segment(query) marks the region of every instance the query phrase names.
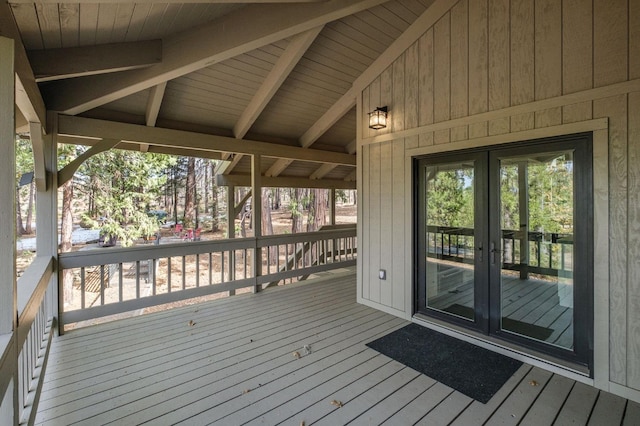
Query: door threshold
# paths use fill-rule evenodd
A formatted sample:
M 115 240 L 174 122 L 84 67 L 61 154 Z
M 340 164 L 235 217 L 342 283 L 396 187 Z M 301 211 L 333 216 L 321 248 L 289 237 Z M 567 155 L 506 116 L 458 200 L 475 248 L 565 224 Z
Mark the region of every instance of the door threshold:
M 521 346 L 456 325 L 435 318 L 429 317 L 423 314 L 417 313 L 411 318 L 413 322 L 442 333 L 448 335 L 526 363 L 552 372 L 582 383 L 594 386 L 594 381 L 590 376 L 590 372 L 588 367 L 568 361 L 556 358 L 546 354 L 531 350 L 526 351 Z

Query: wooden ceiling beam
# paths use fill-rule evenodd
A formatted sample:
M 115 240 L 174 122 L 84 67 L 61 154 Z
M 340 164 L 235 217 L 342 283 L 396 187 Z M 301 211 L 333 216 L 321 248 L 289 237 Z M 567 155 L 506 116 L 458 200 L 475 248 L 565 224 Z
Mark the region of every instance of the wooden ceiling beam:
M 343 180 L 331 179 L 318 179 L 312 180 L 307 178 L 287 177 L 270 177 L 262 176 L 261 181 L 262 187 L 306 188 L 333 189 L 356 189 L 356 182 Z M 251 175 L 222 175 L 218 174 L 216 177 L 216 182 L 218 186 L 251 186 Z
M 64 135 L 110 139 L 117 139 L 127 142 L 144 143 L 152 145 L 197 150 L 223 152 L 232 152 L 251 155 L 262 155 L 266 157 L 289 159 L 320 163 L 328 163 L 355 166 L 356 162 L 356 155 L 336 152 L 315 150 L 258 141 L 234 139 L 236 138 L 169 129 L 100 120 L 72 116 L 58 115 L 58 133 Z
M 216 152 L 199 150 L 193 150 L 182 148 L 176 148 L 170 147 L 149 145 L 145 152 L 150 153 L 165 154 L 169 155 L 193 157 L 220 160 L 221 158 L 220 153 Z M 89 146 L 93 146 L 99 143 L 103 139 L 73 137 L 65 135 L 58 135 L 57 139 L 59 144 L 67 144 Z M 117 147 L 117 149 L 133 151 L 142 151 L 140 146 L 141 144 L 129 142 L 120 142 Z
M 28 123 L 40 123 L 46 132 L 46 111 L 45 104 L 37 84 L 23 44 L 22 39 L 9 4 L 4 1 L 0 3 L 0 36 L 6 37 L 14 40 L 15 44 L 14 53 L 15 58 L 14 67 L 16 76 L 15 83 L 15 103 Z
M 267 3 L 321 3 L 329 1 L 327 0 L 163 0 L 163 4 L 180 4 L 187 3 L 191 4 L 195 3 L 206 4 L 227 4 L 236 3 L 241 4 L 250 3 L 254 4 Z M 98 4 L 102 3 L 121 4 L 150 4 L 157 3 L 157 0 L 75 0 L 74 4 Z M 60 0 L 39 0 L 38 3 L 45 4 L 59 4 Z M 11 0 L 10 3 L 15 4 L 33 3 L 33 0 Z
M 323 164 L 317 169 L 309 176 L 309 179 L 321 179 L 338 166 L 334 164 Z
M 49 109 L 72 115 L 81 113 L 164 82 L 173 79 L 258 48 L 312 29 L 327 23 L 383 3 L 386 0 L 334 0 L 326 2 L 307 4 L 249 5 L 212 22 L 186 31 L 164 40 L 162 62 L 152 67 L 122 72 L 117 75 L 98 75 L 86 77 L 79 81 L 74 79 L 52 82 L 46 92 Z
M 153 87 L 150 92 L 148 100 L 147 105 L 145 116 L 145 122 L 147 126 L 151 127 L 155 127 L 167 84 L 167 82 L 163 82 Z
M 78 77 L 110 73 L 147 67 L 160 63 L 162 59 L 162 40 L 149 40 L 145 41 L 106 44 L 102 45 L 27 51 L 27 53 L 37 82 L 50 81 Z
M 261 86 L 255 94 L 233 129 L 234 136 L 239 139 L 243 138 L 294 68 L 321 31 L 324 26 L 320 26 L 295 36 L 291 41 L 263 82 Z M 241 158 L 234 158 L 234 161 L 230 162 L 226 168 L 224 174 L 229 174 L 238 163 Z
M 243 138 L 294 68 L 321 31 L 324 26 L 319 26 L 299 34 L 292 39 L 251 100 L 234 127 L 234 136 L 239 139 Z

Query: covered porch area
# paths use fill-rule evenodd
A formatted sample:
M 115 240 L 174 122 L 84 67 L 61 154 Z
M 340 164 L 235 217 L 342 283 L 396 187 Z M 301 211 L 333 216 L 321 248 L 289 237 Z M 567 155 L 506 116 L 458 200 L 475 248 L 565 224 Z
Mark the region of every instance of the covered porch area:
M 288 424 L 292 425 L 387 424 L 392 425 L 429 424 L 584 424 L 633 425 L 640 415 L 640 405 L 539 368 L 524 364 L 486 405 L 364 346 L 369 342 L 405 325 L 407 321 L 356 303 L 356 281 L 353 267 L 322 273 L 307 281 L 252 294 L 217 300 L 71 331 L 53 341 L 35 422 L 44 425 L 83 424 Z

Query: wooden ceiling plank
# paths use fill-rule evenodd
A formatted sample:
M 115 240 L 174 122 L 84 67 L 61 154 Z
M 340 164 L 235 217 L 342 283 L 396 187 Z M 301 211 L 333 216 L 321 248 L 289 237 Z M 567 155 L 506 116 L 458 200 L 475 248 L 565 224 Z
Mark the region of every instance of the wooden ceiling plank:
M 399 52 L 403 52 L 408 48 L 429 28 L 450 10 L 459 0 L 436 0 L 426 11 L 382 53 L 354 82 L 351 90 L 346 93 L 317 121 L 300 137 L 300 145 L 304 147 L 311 146 L 325 132 L 355 105 L 356 94 L 360 92 L 397 59 Z
M 145 119 L 146 125 L 150 127 L 155 127 L 156 123 L 162 102 L 167 84 L 167 82 L 163 82 L 153 87 L 150 92 L 145 115 Z
M 236 138 L 240 139 L 244 137 L 250 128 L 288 76 L 321 31 L 323 27 L 322 25 L 295 36 L 271 70 L 234 127 L 233 131 Z
M 22 114 L 29 123 L 40 123 L 46 130 L 46 108 L 32 70 L 17 26 L 12 14 L 10 6 L 4 2 L 0 2 L 0 35 L 14 40 L 15 44 L 14 50 L 15 58 L 14 64 L 16 77 L 15 84 L 15 102 Z
M 101 75 L 85 77 L 82 81 L 65 80 L 53 83 L 48 91 L 50 109 L 73 115 L 78 114 L 156 85 L 274 42 L 369 8 L 384 2 L 386 0 L 342 0 L 310 4 L 272 5 L 250 5 L 203 26 L 188 30 L 166 40 L 163 46 L 163 62 L 152 67 L 122 72 L 118 77 Z M 273 16 L 279 16 L 279 19 L 272 19 Z M 208 42 L 216 39 L 215 43 Z
M 151 40 L 138 42 L 112 43 L 103 45 L 29 51 L 28 56 L 32 66 L 38 82 L 55 80 L 93 75 L 142 68 L 157 64 L 162 61 L 162 40 Z
M 353 88 L 348 91 L 311 126 L 300 138 L 299 142 L 301 147 L 309 147 L 314 143 L 332 126 L 350 110 L 356 105 L 356 92 Z
M 232 152 L 251 155 L 258 154 L 267 157 L 289 159 L 320 163 L 331 163 L 351 166 L 355 166 L 356 160 L 354 155 L 343 153 L 306 149 L 298 147 L 250 140 L 239 140 L 232 137 L 228 137 L 176 130 L 78 117 L 59 115 L 58 120 L 58 133 L 65 135 L 85 137 L 94 137 L 106 139 L 118 139 L 126 142 L 147 143 L 151 145 L 156 145 L 207 151 Z

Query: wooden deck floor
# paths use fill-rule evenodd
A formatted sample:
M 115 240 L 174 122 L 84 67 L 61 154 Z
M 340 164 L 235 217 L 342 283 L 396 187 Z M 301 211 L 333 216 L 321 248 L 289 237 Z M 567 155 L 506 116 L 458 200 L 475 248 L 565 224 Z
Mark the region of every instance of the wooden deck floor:
M 212 424 L 232 425 L 241 424 L 340 425 L 344 424 L 431 425 L 521 424 L 528 425 L 563 424 L 639 424 L 640 405 L 525 364 L 486 405 L 473 400 L 366 347 L 365 343 L 405 325 L 405 321 L 355 303 L 355 275 L 349 273 L 279 288 L 254 295 L 248 294 L 75 330 L 54 340 L 35 424 L 54 425 Z

